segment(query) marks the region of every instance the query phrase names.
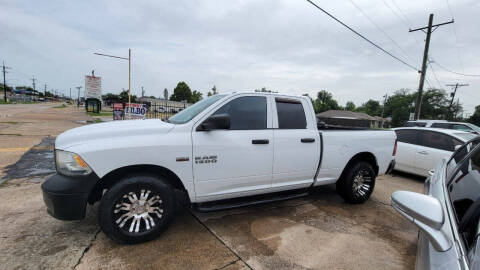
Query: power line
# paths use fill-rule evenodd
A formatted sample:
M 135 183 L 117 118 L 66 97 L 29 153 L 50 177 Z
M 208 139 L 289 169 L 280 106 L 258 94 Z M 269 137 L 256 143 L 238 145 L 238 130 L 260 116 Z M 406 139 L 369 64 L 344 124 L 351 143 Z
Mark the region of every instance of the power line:
M 437 62 L 437 61 L 430 57 L 431 61 L 432 62 L 442 69 L 448 72 L 459 75 L 473 77 L 480 77 L 480 74 L 467 74 L 454 71 L 443 66 Z
M 388 34 L 377 24 L 352 0 L 349 0 L 355 8 L 359 10 L 362 14 L 364 16 L 381 32 L 393 43 L 397 46 L 402 53 L 410 59 L 410 60 L 414 61 L 416 60 L 411 57 L 410 57 L 402 47 Z
M 403 16 L 404 18 L 397 13 L 385 0 L 382 0 L 383 4 L 399 19 L 401 23 L 402 23 L 409 29 L 411 29 L 411 23 L 407 16 L 405 14 L 396 3 L 396 2 L 392 0 L 395 6 Z M 415 35 L 412 35 L 412 37 L 420 47 L 421 49 L 421 43 Z
M 361 34 L 332 15 L 325 10 L 314 3 L 310 0 L 305 0 L 321 11 L 342 25 L 363 39 L 372 45 L 388 55 L 405 65 L 416 71 L 418 71 L 418 69 L 412 65 L 409 64 L 403 60 L 384 49 Z
M 440 87 L 442 86 L 440 85 L 442 85 L 438 79 L 438 78 L 434 69 L 433 70 L 433 66 L 432 66 L 430 61 L 428 61 L 428 65 L 430 66 L 430 69 L 435 79 Z
M 458 38 L 456 28 L 454 24 L 453 27 L 453 32 L 455 37 L 455 41 L 457 57 L 463 72 L 465 72 L 465 71 L 462 59 L 461 57 L 459 48 L 458 43 Z M 448 0 L 446 0 L 447 6 L 452 19 L 453 21 L 454 17 L 453 12 L 450 5 Z

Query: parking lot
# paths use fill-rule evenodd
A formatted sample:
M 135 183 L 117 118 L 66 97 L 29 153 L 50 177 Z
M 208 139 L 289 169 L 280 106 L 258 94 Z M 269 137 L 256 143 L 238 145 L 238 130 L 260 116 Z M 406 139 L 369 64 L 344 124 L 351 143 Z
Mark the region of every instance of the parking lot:
M 235 269 L 412 269 L 415 262 L 417 229 L 393 210 L 388 201 L 392 192 L 400 189 L 422 192 L 424 179 L 402 174 L 382 176 L 377 179 L 375 190 L 369 201 L 360 205 L 350 205 L 343 202 L 335 192 L 335 186 L 326 186 L 313 190 L 308 197 L 287 201 L 209 213 L 202 213 L 179 207 L 177 216 L 170 229 L 154 241 L 137 245 L 119 245 L 109 239 L 100 231 L 97 219 L 97 205 L 89 206 L 86 220 L 71 222 L 63 222 L 50 217 L 46 212 L 40 188 L 41 182 L 53 172 L 53 138 L 67 129 L 86 124 L 93 119 L 76 107 L 54 108 L 57 104 L 5 105 L 0 108 L 0 176 L 2 183 L 0 187 L 0 248 L 4 254 L 0 258 L 0 268 L 5 269 Z

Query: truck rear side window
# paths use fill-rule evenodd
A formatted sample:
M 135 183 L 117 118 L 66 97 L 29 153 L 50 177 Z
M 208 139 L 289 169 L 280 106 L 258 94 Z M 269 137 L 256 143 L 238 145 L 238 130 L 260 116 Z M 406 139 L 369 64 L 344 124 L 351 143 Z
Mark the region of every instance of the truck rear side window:
M 294 100 L 288 100 L 280 99 L 276 98 L 276 103 L 279 129 L 306 129 L 307 124 L 304 110 L 302 105 L 300 101 Z
M 266 97 L 256 96 L 246 96 L 237 98 L 229 102 L 216 111 L 214 114 L 228 114 L 230 117 L 230 130 L 246 130 L 267 129 L 267 104 Z

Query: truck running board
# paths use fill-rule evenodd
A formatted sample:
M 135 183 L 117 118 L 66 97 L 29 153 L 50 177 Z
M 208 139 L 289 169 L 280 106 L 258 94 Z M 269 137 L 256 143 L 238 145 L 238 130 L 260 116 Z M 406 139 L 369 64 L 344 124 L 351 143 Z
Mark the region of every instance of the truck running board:
M 235 208 L 247 206 L 251 206 L 266 203 L 281 201 L 299 198 L 303 197 L 308 196 L 309 192 L 305 189 L 294 192 L 290 191 L 288 193 L 284 192 L 275 193 L 258 195 L 240 198 L 231 199 L 211 202 L 195 204 L 194 208 L 200 212 L 210 212 Z

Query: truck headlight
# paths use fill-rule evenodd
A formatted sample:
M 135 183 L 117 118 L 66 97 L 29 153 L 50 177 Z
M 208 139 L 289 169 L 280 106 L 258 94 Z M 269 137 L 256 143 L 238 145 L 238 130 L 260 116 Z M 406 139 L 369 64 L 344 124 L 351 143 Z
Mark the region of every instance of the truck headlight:
M 90 168 L 80 156 L 74 153 L 60 150 L 56 150 L 55 155 L 56 169 L 58 173 L 65 175 L 72 176 L 76 176 L 87 175 L 91 173 L 92 171 Z

